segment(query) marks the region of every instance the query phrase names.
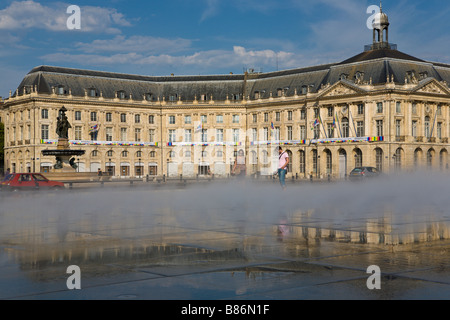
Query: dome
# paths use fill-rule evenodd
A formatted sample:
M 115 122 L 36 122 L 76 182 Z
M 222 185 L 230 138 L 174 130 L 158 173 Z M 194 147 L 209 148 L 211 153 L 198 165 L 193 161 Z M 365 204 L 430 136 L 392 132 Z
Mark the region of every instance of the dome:
M 386 13 L 380 12 L 375 15 L 374 18 L 372 25 L 374 29 L 378 29 L 379 31 L 383 27 L 389 26 L 389 22 L 388 17 Z

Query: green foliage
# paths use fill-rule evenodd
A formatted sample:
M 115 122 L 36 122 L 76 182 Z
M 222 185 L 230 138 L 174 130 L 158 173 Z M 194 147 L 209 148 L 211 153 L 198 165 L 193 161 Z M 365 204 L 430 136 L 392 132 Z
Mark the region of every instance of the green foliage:
M 0 169 L 3 168 L 4 162 L 4 124 L 0 122 Z

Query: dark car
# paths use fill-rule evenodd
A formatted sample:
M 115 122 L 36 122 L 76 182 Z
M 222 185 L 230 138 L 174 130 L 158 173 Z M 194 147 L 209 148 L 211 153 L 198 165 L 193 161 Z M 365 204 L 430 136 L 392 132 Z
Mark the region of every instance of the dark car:
M 373 167 L 356 167 L 351 171 L 349 176 L 350 180 L 354 181 L 355 180 L 359 180 L 367 178 L 371 178 L 380 176 L 381 172 L 377 169 Z
M 8 175 L 2 180 L 1 184 L 2 190 L 8 190 L 13 191 L 26 190 L 49 189 L 56 190 L 65 189 L 64 183 L 56 181 L 51 181 L 46 178 L 41 174 L 35 173 L 13 173 Z

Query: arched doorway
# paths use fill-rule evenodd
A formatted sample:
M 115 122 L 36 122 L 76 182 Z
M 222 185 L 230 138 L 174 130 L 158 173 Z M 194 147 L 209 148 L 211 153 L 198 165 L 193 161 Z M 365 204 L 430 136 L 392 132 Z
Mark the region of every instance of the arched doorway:
M 343 179 L 346 177 L 347 171 L 347 154 L 345 150 L 343 149 L 342 148 L 339 152 L 339 178 Z

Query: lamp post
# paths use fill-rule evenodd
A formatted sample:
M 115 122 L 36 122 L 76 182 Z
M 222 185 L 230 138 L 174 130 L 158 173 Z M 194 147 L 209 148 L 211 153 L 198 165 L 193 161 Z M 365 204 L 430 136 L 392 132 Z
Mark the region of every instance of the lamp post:
M 79 172 L 80 159 L 78 157 L 77 160 L 77 172 Z
M 139 180 L 141 177 L 141 172 L 142 168 L 141 163 L 141 158 L 139 158 Z
M 107 170 L 109 174 L 109 176 L 112 176 L 112 171 L 111 158 L 109 158 L 108 166 L 108 170 Z

